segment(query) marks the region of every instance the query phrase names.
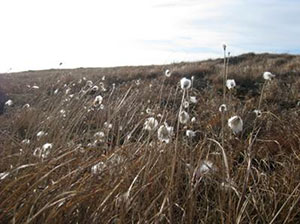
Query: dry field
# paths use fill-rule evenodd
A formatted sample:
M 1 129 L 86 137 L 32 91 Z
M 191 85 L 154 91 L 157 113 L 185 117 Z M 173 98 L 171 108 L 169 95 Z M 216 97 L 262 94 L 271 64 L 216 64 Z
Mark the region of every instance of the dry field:
M 0 89 L 7 94 L 7 100 L 12 100 L 12 105 L 5 105 L 5 112 L 0 118 L 0 223 L 185 223 L 281 223 L 300 223 L 300 56 L 264 54 L 246 54 L 236 57 L 231 57 L 224 68 L 224 59 L 156 66 L 104 68 L 85 68 L 66 70 L 33 71 L 9 74 L 0 74 Z M 227 124 L 229 118 L 236 115 L 243 120 L 243 129 L 235 134 Z M 182 89 L 179 82 L 184 77 L 193 80 L 190 88 Z M 237 85 L 230 90 L 224 86 L 225 79 L 234 79 Z M 267 71 L 277 75 L 271 80 L 265 80 L 262 74 Z M 227 109 L 220 112 L 218 107 L 225 103 Z M 164 75 L 168 68 L 171 75 Z

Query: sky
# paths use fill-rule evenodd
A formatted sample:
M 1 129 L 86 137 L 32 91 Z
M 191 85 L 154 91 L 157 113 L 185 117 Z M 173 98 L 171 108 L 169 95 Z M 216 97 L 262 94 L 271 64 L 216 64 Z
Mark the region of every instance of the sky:
M 184 61 L 197 61 L 206 59 L 222 57 L 223 53 L 222 45 L 225 43 L 232 56 L 250 52 L 260 53 L 262 52 L 300 54 L 300 28 L 300 0 L 294 0 L 152 0 L 0 0 L 0 73 L 57 68 L 100 67 L 135 65 L 165 64 Z

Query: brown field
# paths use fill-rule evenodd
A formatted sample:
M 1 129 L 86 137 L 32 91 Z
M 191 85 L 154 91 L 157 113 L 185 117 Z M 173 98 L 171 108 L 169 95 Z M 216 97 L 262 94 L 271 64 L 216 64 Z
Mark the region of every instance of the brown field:
M 36 71 L 0 75 L 0 87 L 13 102 L 13 106 L 6 106 L 4 114 L 0 116 L 0 223 L 195 223 L 254 223 L 300 223 L 300 56 L 251 53 L 229 58 L 227 70 L 228 79 L 235 79 L 237 86 L 232 90 L 226 90 L 225 102 L 228 108 L 225 113 L 219 112 L 219 106 L 224 103 L 224 59 L 220 59 L 189 63 L 183 62 L 169 65 L 107 68 L 88 68 Z M 169 143 L 160 142 L 157 129 L 165 122 L 174 127 L 174 132 Z M 243 121 L 243 132 L 234 135 L 227 125 L 227 120 L 234 115 L 239 115 Z M 178 118 L 182 105 L 191 96 L 196 96 L 197 103 L 190 102 L 184 110 L 196 121 L 180 124 Z M 144 123 L 149 116 L 158 120 L 158 127 L 153 131 L 144 130 Z M 192 88 L 183 91 L 179 84 L 181 77 L 194 78 Z M 276 75 L 275 80 L 265 81 L 262 75 L 267 70 Z M 94 100 L 97 95 L 103 96 L 103 102 L 96 106 Z M 186 136 L 186 130 L 194 130 L 196 135 L 190 138 Z M 164 75 L 166 68 L 171 71 L 171 78 Z M 254 109 L 260 109 L 262 114 L 257 118 Z M 99 86 L 99 90 L 90 90 L 95 85 Z M 53 144 L 43 151 L 46 143 Z M 41 130 L 46 134 L 37 136 Z M 89 88 L 89 79 L 94 83 Z

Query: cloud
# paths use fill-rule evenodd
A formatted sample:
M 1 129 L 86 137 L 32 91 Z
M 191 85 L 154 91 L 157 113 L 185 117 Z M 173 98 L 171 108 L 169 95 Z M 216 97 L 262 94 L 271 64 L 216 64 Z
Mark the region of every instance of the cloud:
M 234 46 L 242 51 L 252 50 L 257 51 L 263 50 L 268 51 L 278 49 L 286 49 L 299 48 L 299 43 L 296 37 L 300 35 L 300 30 L 295 28 L 294 24 L 298 24 L 300 21 L 300 13 L 299 15 L 300 2 L 292 1 L 232 1 L 219 9 L 219 15 L 209 18 L 201 18 L 191 19 L 189 22 L 192 27 L 197 30 L 207 30 L 216 31 Z
M 157 40 L 155 44 L 171 51 L 199 53 L 199 59 L 201 52 L 211 52 L 212 55 L 216 55 L 218 51 L 221 51 L 221 43 L 224 42 L 229 45 L 229 50 L 232 50 L 234 54 L 238 54 L 251 51 L 257 52 L 298 53 L 300 48 L 299 42 L 297 36 L 300 36 L 300 30 L 295 28 L 295 24 L 300 23 L 300 16 L 299 12 L 300 6 L 300 2 L 296 1 L 260 1 L 256 0 L 252 1 L 232 1 L 225 1 L 212 2 L 204 1 L 192 1 L 181 3 L 177 1 L 168 2 L 168 4 L 161 4 L 157 6 L 166 9 L 168 8 L 171 15 L 178 9 L 185 15 L 180 18 L 177 31 L 180 30 L 180 35 L 184 34 L 189 38 L 183 39 L 178 35 L 169 39 Z M 181 10 L 183 6 L 185 10 Z
M 20 1 L 12 0 L 8 1 L 1 1 L 0 6 L 3 10 L 0 16 L 1 35 L 0 40 L 0 72 L 6 72 L 11 66 L 13 70 L 44 69 L 55 67 L 62 61 L 64 67 L 88 67 L 149 64 L 160 64 L 179 61 L 222 57 L 222 43 L 226 42 L 232 55 L 248 52 L 256 52 L 299 53 L 300 48 L 298 39 L 300 32 L 296 25 L 300 23 L 300 2 L 295 0 L 280 1 L 276 0 L 271 1 L 247 0 L 220 0 L 216 1 L 202 0 L 154 0 L 150 1 L 130 0 L 125 1 L 119 0 L 102 1 L 90 0 L 83 1 L 79 0 L 47 0 L 43 1 L 35 0 Z

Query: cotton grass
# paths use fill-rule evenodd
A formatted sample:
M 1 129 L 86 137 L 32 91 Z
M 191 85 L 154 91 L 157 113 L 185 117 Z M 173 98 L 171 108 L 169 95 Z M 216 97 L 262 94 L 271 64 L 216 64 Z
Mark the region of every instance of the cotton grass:
M 293 79 L 286 79 L 292 90 L 270 92 L 273 87 L 281 87 L 281 78 L 274 83 L 265 80 L 267 98 L 259 108 L 256 99 L 260 79 L 255 80 L 257 73 L 262 74 L 263 63 L 251 68 L 247 55 L 245 60 L 230 67 L 232 76 L 239 80 L 241 88 L 228 90 L 225 82 L 225 88 L 228 94 L 223 102 L 220 84 L 220 60 L 194 64 L 184 63 L 168 65 L 175 72 L 169 79 L 164 73 L 165 66 L 160 67 L 131 69 L 127 67 L 116 70 L 77 69 L 72 76 L 67 70 L 60 73 L 56 70 L 51 84 L 47 76 L 39 77 L 40 90 L 34 91 L 26 88 L 22 81 L 16 83 L 25 89 L 21 96 L 10 90 L 6 93 L 14 100 L 15 108 L 1 115 L 1 165 L 0 172 L 1 192 L 0 219 L 7 223 L 111 223 L 222 223 L 252 223 L 259 222 L 298 223 L 298 190 L 297 176 L 299 124 L 297 118 L 298 108 L 296 104 L 299 99 Z M 184 74 L 195 75 L 197 85 L 187 88 L 181 89 L 179 77 Z M 96 94 L 91 94 L 89 87 L 83 90 L 86 81 L 76 82 L 84 75 L 100 88 Z M 256 119 L 254 109 L 267 111 L 266 116 Z M 228 129 L 226 123 L 233 114 L 246 120 L 229 121 Z M 94 108 L 94 101 L 97 95 L 101 95 L 101 105 Z M 105 74 L 107 80 L 100 86 L 107 86 L 107 93 L 98 85 Z M 290 108 L 281 109 L 282 105 L 280 101 L 282 97 Z M 28 111 L 21 108 L 27 101 L 32 107 Z M 251 84 L 257 81 L 255 89 L 248 89 L 248 80 Z M 36 136 L 39 131 L 49 132 L 40 138 Z M 135 84 L 135 79 L 141 79 L 141 86 Z M 224 134 L 221 129 L 223 118 L 225 125 Z M 69 94 L 64 94 L 67 87 L 71 87 Z M 60 89 L 56 96 L 52 93 L 55 89 Z M 234 180 L 235 192 L 229 180 Z M 277 73 L 286 74 L 284 68 Z M 99 110 L 105 102 L 105 110 Z M 235 138 L 232 133 L 241 135 Z M 273 57 L 270 64 L 275 65 Z
M 158 130 L 158 137 L 159 141 L 169 144 L 167 143 L 170 143 L 172 138 L 173 132 L 173 127 L 168 126 L 168 124 L 166 123 L 162 125 L 161 125 L 159 129 Z
M 198 101 L 196 97 L 194 96 L 190 96 L 190 102 L 194 104 L 196 104 Z
M 91 167 L 91 172 L 93 175 L 97 175 L 101 173 L 102 171 L 103 173 L 103 170 L 107 167 L 104 162 L 100 161 L 102 162 L 100 162 L 96 164 Z
M 185 111 L 181 111 L 179 114 L 179 122 L 183 124 L 187 124 L 189 122 L 190 118 L 189 114 Z
M 275 76 L 275 75 L 270 72 L 266 71 L 268 72 L 264 72 L 263 74 L 263 78 L 266 80 L 271 80 L 276 77 Z
M 262 114 L 261 110 L 256 109 L 253 111 L 257 117 L 261 117 L 262 115 Z
M 242 117 L 240 117 L 236 115 L 234 117 L 233 115 L 230 119 L 229 117 L 228 124 L 229 128 L 230 127 L 234 134 L 238 134 L 238 133 L 242 132 L 243 128 L 243 122 L 241 118 Z
M 205 160 L 201 162 L 199 167 L 195 170 L 194 176 L 196 181 L 200 180 L 200 178 L 216 170 L 215 166 L 214 166 L 213 162 L 212 162 L 209 160 Z
M 172 76 L 171 75 L 171 73 L 169 69 L 168 68 L 165 72 L 165 76 L 168 77 Z
M 226 86 L 229 90 L 233 89 L 236 85 L 235 80 L 233 79 L 230 79 L 226 80 Z
M 191 88 L 191 80 L 184 77 L 184 78 L 181 79 L 180 82 L 181 89 L 186 90 Z
M 36 136 L 39 138 L 43 137 L 43 136 L 47 135 L 47 133 L 43 131 L 39 131 Z
M 41 147 L 39 147 L 34 150 L 33 155 L 40 158 L 44 159 L 48 157 L 50 154 L 52 147 L 53 149 L 53 144 L 51 143 L 46 143 Z
M 7 100 L 5 103 L 6 106 L 12 106 L 13 105 L 13 101 L 11 100 Z
M 196 136 L 196 132 L 192 130 L 186 130 L 186 135 L 188 138 L 192 138 Z
M 103 98 L 101 95 L 97 95 L 99 96 L 96 96 L 93 102 L 93 106 L 96 107 L 100 106 L 102 104 Z
M 223 112 L 222 113 L 227 111 L 227 107 L 226 104 L 221 104 L 219 108 L 219 112 Z
M 151 118 L 147 118 L 145 121 L 143 129 L 149 131 L 153 131 L 157 128 L 158 124 L 158 121 L 153 117 L 149 117 Z

